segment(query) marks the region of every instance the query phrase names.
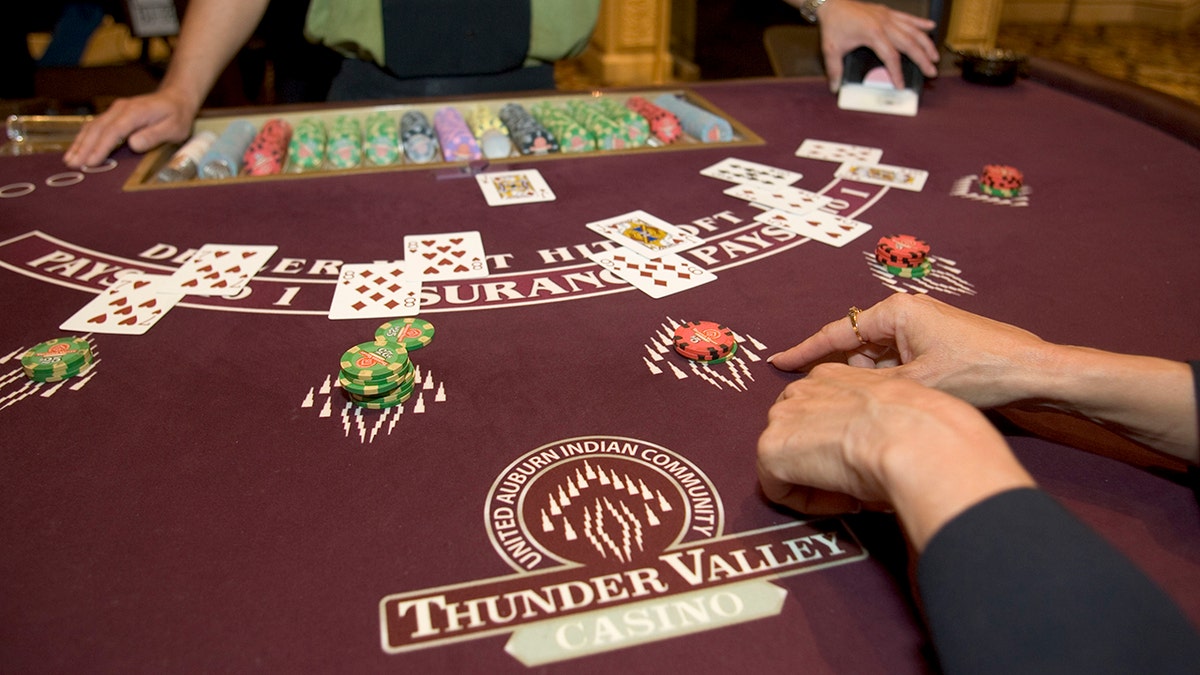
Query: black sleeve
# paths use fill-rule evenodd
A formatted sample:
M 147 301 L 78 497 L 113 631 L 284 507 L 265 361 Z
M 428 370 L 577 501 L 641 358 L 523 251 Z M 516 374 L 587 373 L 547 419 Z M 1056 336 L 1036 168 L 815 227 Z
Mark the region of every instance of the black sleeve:
M 1200 634 L 1171 600 L 1115 549 L 1047 495 L 1035 489 L 1017 489 L 994 496 L 959 515 L 934 536 L 919 560 L 918 583 L 935 649 L 945 673 L 1183 673 L 1200 674 Z

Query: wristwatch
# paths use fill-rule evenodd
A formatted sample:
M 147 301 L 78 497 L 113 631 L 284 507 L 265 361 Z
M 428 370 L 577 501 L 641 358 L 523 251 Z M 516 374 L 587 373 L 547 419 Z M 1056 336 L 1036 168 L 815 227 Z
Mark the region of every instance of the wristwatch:
M 799 6 L 799 11 L 802 17 L 807 21 L 813 24 L 818 24 L 817 10 L 828 0 L 805 0 L 803 4 Z

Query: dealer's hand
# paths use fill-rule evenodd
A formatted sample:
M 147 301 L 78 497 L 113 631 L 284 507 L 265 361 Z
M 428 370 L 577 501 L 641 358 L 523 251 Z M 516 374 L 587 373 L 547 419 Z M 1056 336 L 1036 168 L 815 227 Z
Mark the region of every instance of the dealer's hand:
M 849 364 L 868 368 L 895 368 L 895 374 L 954 395 L 976 406 L 985 408 L 1001 406 L 1036 395 L 1040 368 L 1051 356 L 1053 347 L 1030 332 L 958 309 L 925 295 L 895 294 L 874 306 L 856 313 L 857 334 L 849 317 L 843 317 L 824 326 L 815 334 L 793 347 L 770 357 L 770 362 L 780 370 L 799 371 L 834 354 L 845 353 Z
M 145 152 L 165 142 L 181 142 L 188 137 L 198 106 L 188 97 L 175 94 L 168 90 L 161 90 L 154 93 L 116 100 L 109 109 L 85 125 L 63 157 L 64 162 L 71 167 L 93 166 L 101 163 L 116 149 L 125 143 L 136 152 Z
M 862 369 L 832 363 L 816 366 L 808 376 L 789 385 L 769 411 L 769 421 L 758 442 L 758 475 L 766 498 L 806 514 L 842 513 L 888 505 L 896 509 L 917 551 L 950 519 L 972 505 L 1002 491 L 1035 484 L 1009 451 L 1002 437 L 978 411 L 961 400 L 884 371 Z
M 836 92 L 840 85 L 843 73 L 843 57 L 858 47 L 866 46 L 872 49 L 886 67 L 894 87 L 904 89 L 904 80 L 901 65 L 901 54 L 907 55 L 918 67 L 925 76 L 932 78 L 937 76 L 938 51 L 928 34 L 936 25 L 935 21 L 891 9 L 883 5 L 855 0 L 829 0 L 817 9 L 826 73 L 832 90 Z

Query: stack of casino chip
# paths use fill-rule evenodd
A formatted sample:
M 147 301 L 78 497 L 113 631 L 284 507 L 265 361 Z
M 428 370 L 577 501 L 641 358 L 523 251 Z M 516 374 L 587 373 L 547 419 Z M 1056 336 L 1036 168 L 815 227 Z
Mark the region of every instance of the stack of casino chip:
M 338 115 L 327 134 L 326 160 L 329 167 L 336 169 L 345 169 L 359 167 L 362 161 L 362 155 L 363 139 L 361 125 L 357 119 L 346 115 Z
M 488 107 L 482 104 L 477 104 L 470 108 L 467 113 L 466 119 L 473 134 L 476 138 L 483 155 L 490 159 L 502 158 L 511 155 L 512 144 L 506 127 L 499 117 Z
M 412 316 L 382 324 L 376 331 L 374 340 L 353 346 L 343 354 L 340 363 L 339 382 L 353 404 L 359 407 L 371 409 L 383 409 L 402 404 L 410 398 L 415 387 L 415 369 L 409 357 L 410 353 L 431 343 L 435 327 L 429 322 Z
M 397 121 L 390 113 L 378 111 L 368 115 L 365 124 L 366 129 L 365 138 L 365 154 L 368 161 L 373 165 L 380 166 L 395 164 L 400 158 L 400 133 Z
M 610 97 L 595 98 L 595 105 L 600 112 L 623 127 L 625 131 L 625 136 L 631 146 L 644 146 L 649 140 L 651 131 L 648 121 L 641 115 Z
M 655 99 L 654 104 L 674 114 L 687 134 L 705 143 L 716 142 L 727 142 L 733 140 L 733 133 L 730 122 L 673 94 L 665 93 Z
M 992 196 L 1004 198 L 1013 198 L 1019 196 L 1023 183 L 1023 173 L 1014 167 L 1003 165 L 985 165 L 981 171 L 979 185 L 980 189 L 985 193 Z
M 482 159 L 482 155 L 475 138 L 462 116 L 457 109 L 451 106 L 445 106 L 438 109 L 434 115 L 434 128 L 442 149 L 443 158 L 448 162 L 467 161 Z
M 288 149 L 288 171 L 303 172 L 319 169 L 324 165 L 326 152 L 327 138 L 325 126 L 318 118 L 306 117 L 296 124 Z
M 618 122 L 607 116 L 593 100 L 573 99 L 566 102 L 566 110 L 575 120 L 595 138 L 597 147 L 603 150 L 609 150 L 622 149 L 630 146 L 631 142 L 626 129 Z
M 284 168 L 293 131 L 291 124 L 281 118 L 272 118 L 266 122 L 245 151 L 243 158 L 242 174 L 252 176 L 272 175 L 281 173 Z
M 654 104 L 639 96 L 634 96 L 627 99 L 625 105 L 631 110 L 647 120 L 650 130 L 657 138 L 665 144 L 669 144 L 680 138 L 683 132 L 678 119 L 674 114 Z
M 932 267 L 928 257 L 931 248 L 926 242 L 909 235 L 893 235 L 884 237 L 878 241 L 875 256 L 877 262 L 893 275 L 905 278 L 920 278 L 926 276 Z
M 247 120 L 235 120 L 230 122 L 204 154 L 199 164 L 198 172 L 201 178 L 212 179 L 223 179 L 239 175 L 245 151 L 256 136 L 257 128 Z
M 32 380 L 39 382 L 56 382 L 85 373 L 93 361 L 93 355 L 90 344 L 85 340 L 73 337 L 66 337 L 49 340 L 36 345 L 23 353 L 20 357 L 23 373 Z
M 673 344 L 675 351 L 686 358 L 708 365 L 713 365 L 725 362 L 736 354 L 738 346 L 732 330 L 722 325 L 709 321 L 695 321 L 684 323 L 674 329 Z
M 540 155 L 559 151 L 559 143 L 557 137 L 522 106 L 516 103 L 508 103 L 501 108 L 498 115 L 508 130 L 510 136 L 520 152 L 526 155 Z
M 181 148 L 174 153 L 168 162 L 156 175 L 156 179 L 161 182 L 174 182 L 194 179 L 197 175 L 199 163 L 207 151 L 213 144 L 217 137 L 213 131 L 201 131 L 188 140 Z
M 565 110 L 552 104 L 548 101 L 543 101 L 533 105 L 531 111 L 539 123 L 547 129 L 557 138 L 560 150 L 565 153 L 591 151 L 596 149 L 596 138 Z
M 412 162 L 422 164 L 430 162 L 437 157 L 439 150 L 435 133 L 425 114 L 417 110 L 411 110 L 402 115 L 400 123 L 400 135 L 405 155 Z

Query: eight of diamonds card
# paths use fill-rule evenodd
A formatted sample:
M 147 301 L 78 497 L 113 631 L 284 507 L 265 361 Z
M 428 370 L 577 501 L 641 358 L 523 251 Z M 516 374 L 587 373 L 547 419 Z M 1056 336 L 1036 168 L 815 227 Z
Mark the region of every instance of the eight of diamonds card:
M 205 244 L 175 272 L 170 277 L 174 288 L 169 291 L 191 295 L 214 296 L 235 296 L 267 262 L 277 249 L 277 246 Z
M 831 198 L 798 188 L 787 186 L 778 187 L 750 184 L 744 184 L 731 187 L 723 191 L 725 194 L 757 204 L 761 205 L 765 208 L 781 209 L 793 213 L 806 213 L 820 208 L 832 202 Z
M 589 258 L 644 292 L 654 298 L 660 298 L 713 281 L 717 278 L 715 274 L 675 254 L 670 253 L 662 254 L 658 259 L 650 259 L 623 247 L 607 251 L 587 253 Z
M 657 259 L 667 253 L 684 251 L 703 243 L 701 239 L 673 225 L 642 210 L 639 210 L 587 224 L 588 228 L 615 242 L 651 259 Z
M 515 171 L 482 173 L 475 176 L 489 206 L 497 206 L 552 201 L 557 199 L 538 169 Z
M 878 163 L 884 154 L 882 149 L 814 139 L 805 139 L 794 155 L 801 157 L 841 163 L 851 161 L 866 163 Z
M 755 183 L 776 186 L 790 185 L 803 178 L 802 174 L 767 165 L 734 158 L 728 158 L 699 171 L 702 175 L 736 183 Z
M 164 275 L 149 275 L 133 272 L 126 272 L 95 298 L 59 326 L 64 330 L 112 334 L 143 335 L 183 298 L 183 294 L 171 292 L 174 288 L 171 277 Z
M 400 261 L 358 264 L 345 264 L 341 267 L 328 315 L 329 319 L 379 318 L 401 316 L 413 316 L 419 313 L 421 284 L 417 275 L 407 273 L 405 263 Z
M 406 270 L 422 279 L 435 282 L 446 279 L 480 278 L 488 276 L 488 267 L 480 233 L 475 231 L 439 234 L 409 235 L 404 238 Z
M 801 235 L 835 247 L 841 247 L 852 241 L 871 229 L 871 225 L 820 210 L 800 214 L 796 214 L 776 209 L 757 215 L 754 220 L 782 226 Z
M 853 162 L 846 162 L 841 165 L 834 175 L 839 178 L 861 182 L 892 187 L 912 191 L 921 191 L 928 177 L 928 172 L 923 170 L 882 164 L 872 164 Z

